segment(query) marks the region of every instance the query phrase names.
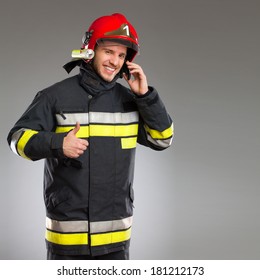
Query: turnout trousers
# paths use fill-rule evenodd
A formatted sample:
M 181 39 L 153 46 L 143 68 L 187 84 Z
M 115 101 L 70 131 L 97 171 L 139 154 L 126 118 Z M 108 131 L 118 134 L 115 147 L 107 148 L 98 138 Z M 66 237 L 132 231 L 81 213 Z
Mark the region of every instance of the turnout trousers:
M 47 260 L 129 260 L 129 249 L 125 249 L 127 250 L 123 250 L 115 252 L 98 256 L 84 255 L 62 255 L 54 253 L 50 250 L 47 250 Z

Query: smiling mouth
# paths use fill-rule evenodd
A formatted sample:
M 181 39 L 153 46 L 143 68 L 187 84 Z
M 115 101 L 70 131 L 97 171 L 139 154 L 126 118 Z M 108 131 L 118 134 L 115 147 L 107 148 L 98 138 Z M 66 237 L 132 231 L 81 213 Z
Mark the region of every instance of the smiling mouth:
M 108 66 L 104 66 L 104 67 L 109 73 L 113 74 L 116 70 L 115 68 L 112 68 Z

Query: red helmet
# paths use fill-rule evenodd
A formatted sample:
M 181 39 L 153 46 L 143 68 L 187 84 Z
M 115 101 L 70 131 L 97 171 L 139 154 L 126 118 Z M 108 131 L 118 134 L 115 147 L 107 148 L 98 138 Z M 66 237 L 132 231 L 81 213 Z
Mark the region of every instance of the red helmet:
M 126 60 L 132 61 L 138 52 L 139 51 L 138 36 L 136 31 L 129 21 L 128 21 L 124 15 L 117 13 L 110 15 L 101 17 L 95 20 L 90 26 L 88 30 L 82 40 L 83 42 L 83 49 L 88 49 L 89 51 L 94 50 L 96 45 L 103 40 L 116 42 L 125 45 L 128 49 L 127 56 Z

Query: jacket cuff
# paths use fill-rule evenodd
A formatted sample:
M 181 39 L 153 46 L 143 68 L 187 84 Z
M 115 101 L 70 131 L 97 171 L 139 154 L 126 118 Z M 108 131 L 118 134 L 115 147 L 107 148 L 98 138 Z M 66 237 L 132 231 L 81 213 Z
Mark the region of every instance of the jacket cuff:
M 137 99 L 147 97 L 151 92 L 152 88 L 150 87 L 149 87 L 147 92 L 145 94 L 139 95 L 135 93 L 134 94 Z
M 64 137 L 68 134 L 66 133 L 55 133 L 52 135 L 51 144 L 51 149 L 54 157 L 59 158 L 60 158 L 64 157 L 63 148 L 63 143 Z
M 135 100 L 138 105 L 138 106 L 145 107 L 149 106 L 157 102 L 159 98 L 157 91 L 153 87 L 149 86 L 148 92 L 143 95 L 139 96 L 140 95 L 135 95 Z

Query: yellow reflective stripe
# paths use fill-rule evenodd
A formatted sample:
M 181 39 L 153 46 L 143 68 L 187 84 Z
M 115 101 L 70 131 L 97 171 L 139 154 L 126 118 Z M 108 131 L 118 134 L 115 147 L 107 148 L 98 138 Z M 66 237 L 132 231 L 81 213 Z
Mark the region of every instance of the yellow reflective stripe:
M 62 245 L 87 245 L 88 243 L 88 234 L 86 233 L 58 233 L 47 230 L 46 231 L 45 237 L 47 241 L 57 244 Z
M 17 143 L 17 150 L 20 156 L 21 156 L 25 158 L 30 160 L 31 159 L 27 157 L 24 152 L 24 149 L 26 145 L 32 136 L 38 133 L 38 131 L 30 130 L 25 130 L 21 137 Z
M 137 144 L 137 137 L 131 137 L 127 138 L 121 138 L 121 143 L 122 149 L 128 149 L 135 148 Z
M 145 126 L 145 130 L 150 134 L 152 138 L 157 139 L 165 139 L 169 138 L 173 136 L 173 125 L 172 125 L 168 128 L 163 131 L 160 131 L 149 128 L 146 124 Z
M 93 246 L 97 246 L 115 243 L 126 241 L 130 239 L 131 235 L 131 228 L 127 229 L 129 230 L 115 232 L 98 234 L 91 235 L 91 245 Z
M 88 233 L 59 233 L 46 230 L 45 238 L 49 242 L 61 245 L 88 245 Z M 91 235 L 91 246 L 97 246 L 110 244 L 122 242 L 129 240 L 131 236 L 131 228 L 127 229 L 129 230 L 107 233 L 95 234 Z
M 90 136 L 99 136 L 118 137 L 122 137 L 133 136 L 137 135 L 138 131 L 138 124 L 133 124 L 129 125 L 90 125 Z
M 77 134 L 77 137 L 84 138 L 86 138 L 90 136 L 94 136 L 113 137 L 122 137 L 133 136 L 137 135 L 138 131 L 138 124 L 133 124 L 129 125 L 99 125 L 81 126 L 80 129 Z M 61 133 L 68 132 L 74 128 L 74 126 L 58 126 L 55 132 L 57 133 Z
M 68 132 L 74 128 L 76 126 L 68 126 L 70 127 L 66 126 L 67 127 L 63 126 L 65 127 L 57 126 L 55 132 L 58 133 L 63 133 Z
M 77 132 L 76 136 L 80 138 L 88 138 L 89 136 L 89 126 L 81 126 L 79 131 Z M 55 131 L 57 133 L 64 133 L 68 132 L 73 129 L 74 129 L 75 126 L 58 126 Z

